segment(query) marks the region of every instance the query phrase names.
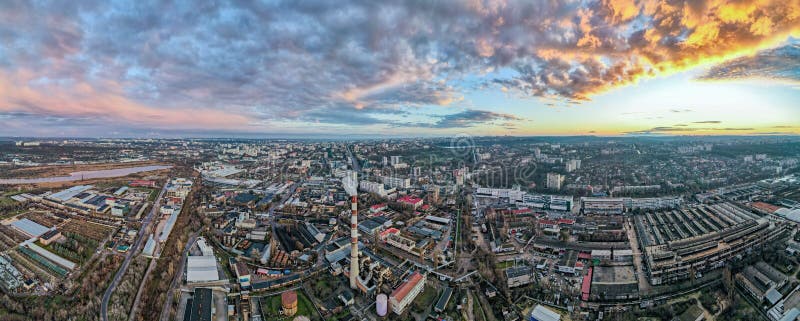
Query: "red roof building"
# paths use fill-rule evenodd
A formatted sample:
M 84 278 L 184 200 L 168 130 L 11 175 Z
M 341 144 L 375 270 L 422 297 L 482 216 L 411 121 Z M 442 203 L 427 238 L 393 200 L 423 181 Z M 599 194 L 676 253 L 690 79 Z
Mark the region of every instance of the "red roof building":
M 400 231 L 396 228 L 390 228 L 380 232 L 379 236 L 381 240 L 384 240 L 388 235 L 392 234 L 396 235 L 400 233 Z
M 573 225 L 575 222 L 575 220 L 569 219 L 562 219 L 564 218 L 558 220 L 558 222 L 559 225 Z
M 592 267 L 589 267 L 587 274 L 585 275 L 582 283 L 581 290 L 582 300 L 584 301 L 588 301 L 589 299 L 593 269 Z
M 750 205 L 755 208 L 769 213 L 773 213 L 779 209 L 780 209 L 780 207 L 770 204 L 762 202 L 755 202 Z
M 386 209 L 387 209 L 387 204 L 383 203 L 381 204 L 372 205 L 370 208 L 370 212 L 375 213 L 382 211 Z
M 426 277 L 418 272 L 414 272 L 409 277 L 407 281 L 402 284 L 396 289 L 393 291 L 389 297 L 390 304 L 393 310 L 396 314 L 401 315 L 405 309 L 424 288 Z
M 423 199 L 415 196 L 408 195 L 402 197 L 398 199 L 398 202 L 410 206 L 415 210 L 421 206 L 423 205 Z
M 517 215 L 527 214 L 531 214 L 533 212 L 531 209 L 525 208 L 526 209 L 522 209 L 512 210 L 512 214 Z

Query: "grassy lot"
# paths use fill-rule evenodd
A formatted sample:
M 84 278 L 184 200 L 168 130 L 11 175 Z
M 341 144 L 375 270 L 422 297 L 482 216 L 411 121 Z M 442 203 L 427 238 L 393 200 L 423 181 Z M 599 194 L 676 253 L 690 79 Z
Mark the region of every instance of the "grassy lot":
M 1 196 L 3 197 L 0 197 L 0 206 L 12 206 L 12 205 L 17 202 L 15 201 L 9 197 L 5 196 Z
M 514 261 L 506 261 L 504 262 L 498 262 L 495 266 L 495 268 L 500 269 L 506 269 L 513 266 L 514 265 Z
M 155 189 L 146 189 L 150 191 L 150 194 L 148 198 L 148 202 L 154 202 L 157 196 L 158 196 L 159 190 Z
M 423 312 L 427 309 L 431 309 L 436 302 L 435 301 L 438 297 L 439 291 L 431 287 L 425 287 L 422 293 L 421 293 L 416 297 L 411 305 L 412 311 Z

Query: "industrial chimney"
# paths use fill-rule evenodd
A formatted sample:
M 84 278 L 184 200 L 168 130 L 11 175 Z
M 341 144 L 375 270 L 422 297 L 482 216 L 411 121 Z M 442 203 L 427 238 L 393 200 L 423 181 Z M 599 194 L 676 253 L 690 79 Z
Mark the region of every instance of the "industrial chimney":
M 358 247 L 357 214 L 358 216 L 357 205 L 358 198 L 357 193 L 357 180 L 354 175 L 348 175 L 342 180 L 344 188 L 351 198 L 351 248 L 350 271 L 350 285 L 351 289 L 357 289 L 357 279 L 359 274 Z

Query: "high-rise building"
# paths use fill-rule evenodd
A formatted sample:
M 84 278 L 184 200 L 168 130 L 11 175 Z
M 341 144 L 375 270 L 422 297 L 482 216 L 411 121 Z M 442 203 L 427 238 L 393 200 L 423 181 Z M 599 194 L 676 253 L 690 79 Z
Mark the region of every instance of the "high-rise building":
M 390 159 L 390 164 L 393 165 L 399 164 L 401 162 L 400 158 L 402 157 L 400 156 L 391 156 Z
M 440 187 L 435 185 L 431 185 L 433 186 L 429 186 L 429 194 L 430 202 L 433 203 L 437 203 L 439 202 L 440 194 Z
M 575 160 L 569 160 L 566 164 L 566 171 L 568 172 L 572 172 L 578 169 L 580 169 L 581 161 L 582 160 L 578 160 L 574 159 Z
M 381 176 L 381 180 L 384 184 L 390 188 L 396 188 L 405 189 L 410 187 L 411 183 L 410 179 L 409 178 L 405 178 L 394 176 Z
M 564 176 L 560 174 L 556 173 L 549 173 L 548 172 L 547 177 L 546 185 L 548 189 L 559 190 L 561 189 L 562 184 L 564 181 Z

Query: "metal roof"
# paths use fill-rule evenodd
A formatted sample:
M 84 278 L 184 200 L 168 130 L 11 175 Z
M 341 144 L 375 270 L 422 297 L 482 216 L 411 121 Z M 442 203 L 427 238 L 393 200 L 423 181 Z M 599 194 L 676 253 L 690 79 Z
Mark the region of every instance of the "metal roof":
M 10 224 L 16 228 L 32 237 L 37 237 L 47 232 L 50 229 L 26 218 L 23 218 Z

